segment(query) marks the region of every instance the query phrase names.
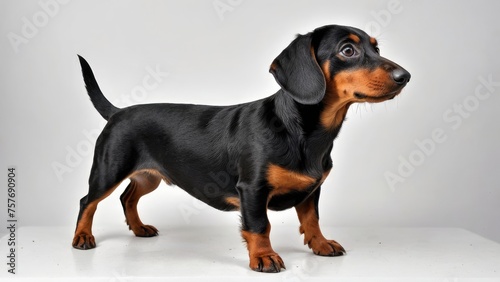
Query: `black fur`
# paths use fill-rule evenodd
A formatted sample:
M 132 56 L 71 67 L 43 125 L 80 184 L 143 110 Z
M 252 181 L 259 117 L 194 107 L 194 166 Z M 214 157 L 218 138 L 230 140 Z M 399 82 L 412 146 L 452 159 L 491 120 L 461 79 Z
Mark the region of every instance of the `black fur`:
M 390 78 L 397 70 L 399 83 L 387 82 L 392 87 L 387 97 L 392 99 L 409 81 L 409 73 L 397 65 L 379 56 L 377 48 L 365 33 L 355 28 L 339 26 L 325 26 L 305 35 L 299 35 L 273 62 L 270 70 L 281 87 L 274 95 L 254 102 L 231 106 L 214 106 L 179 104 L 155 104 L 137 105 L 119 109 L 112 105 L 101 92 L 90 67 L 84 59 L 80 57 L 83 75 L 89 95 L 96 109 L 108 122 L 97 141 L 89 183 L 89 193 L 81 201 L 79 221 L 89 204 L 98 202 L 116 185 L 134 173 L 145 169 L 157 171 L 167 181 L 180 187 L 198 199 L 219 210 L 240 210 L 242 215 L 242 230 L 257 234 L 265 234 L 268 227 L 267 209 L 282 210 L 298 206 L 311 196 L 314 200 L 315 213 L 318 214 L 320 187 L 325 175 L 332 167 L 331 152 L 342 122 L 332 127 L 325 126 L 323 114 L 330 106 L 325 95 L 332 95 L 338 85 L 333 82 L 336 75 L 344 71 L 363 69 L 370 71 L 380 68 L 387 72 Z M 269 175 L 270 163 L 316 181 L 309 186 L 275 192 L 279 189 L 270 184 Z M 354 58 L 342 57 L 343 51 L 348 54 L 349 50 L 340 50 L 345 42 L 350 42 L 360 54 Z M 355 92 L 351 102 L 370 102 L 370 93 Z M 78 242 L 73 245 L 78 248 L 91 248 L 92 244 Z M 348 37 L 353 34 L 358 36 L 361 42 L 351 42 Z M 231 197 L 239 199 L 239 206 L 226 200 Z M 327 73 L 322 67 L 329 61 Z M 387 93 L 379 93 L 382 98 Z

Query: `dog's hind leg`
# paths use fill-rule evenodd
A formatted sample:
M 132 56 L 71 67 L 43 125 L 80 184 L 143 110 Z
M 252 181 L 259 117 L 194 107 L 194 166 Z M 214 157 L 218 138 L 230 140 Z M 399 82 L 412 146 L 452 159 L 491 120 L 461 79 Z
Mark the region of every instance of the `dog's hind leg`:
M 95 239 L 92 233 L 92 225 L 94 214 L 97 208 L 98 203 L 111 194 L 119 185 L 123 180 L 130 176 L 133 171 L 134 163 L 126 161 L 130 159 L 128 155 L 131 150 L 128 150 L 122 146 L 105 146 L 102 135 L 97 142 L 96 150 L 89 180 L 89 191 L 87 195 L 80 200 L 80 208 L 74 238 L 72 244 L 76 249 L 91 249 L 96 247 Z
M 150 237 L 158 235 L 158 230 L 153 226 L 143 224 L 138 215 L 137 206 L 140 197 L 153 191 L 157 188 L 163 177 L 155 170 L 141 170 L 132 174 L 130 178 L 131 182 L 130 183 L 120 198 L 124 211 L 126 217 L 126 221 L 129 226 L 129 229 L 133 231 L 136 236 L 141 237 Z
M 110 181 L 96 180 L 96 177 L 91 176 L 88 194 L 80 200 L 80 208 L 74 238 L 72 244 L 74 248 L 86 250 L 87 249 L 91 249 L 96 247 L 95 239 L 92 233 L 92 225 L 94 214 L 97 208 L 98 203 L 111 194 L 118 186 L 122 180 L 116 181 Z

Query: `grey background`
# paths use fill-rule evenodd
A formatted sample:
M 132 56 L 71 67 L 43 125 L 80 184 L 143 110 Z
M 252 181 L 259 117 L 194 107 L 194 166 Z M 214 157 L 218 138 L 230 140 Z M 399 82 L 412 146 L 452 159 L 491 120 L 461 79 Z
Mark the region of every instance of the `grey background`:
M 106 96 L 120 107 L 138 103 L 175 102 L 226 105 L 256 100 L 272 94 L 279 88 L 268 71 L 269 64 L 298 33 L 305 33 L 325 24 L 339 24 L 359 27 L 378 38 L 382 54 L 402 65 L 412 73 L 412 79 L 399 98 L 382 104 L 372 105 L 360 104 L 350 108 L 347 121 L 333 149 L 334 169 L 325 183 L 320 204 L 321 223 L 329 226 L 461 227 L 500 242 L 500 179 L 499 162 L 500 74 L 498 48 L 500 41 L 499 1 L 407 1 L 403 0 L 357 1 L 242 1 L 238 0 L 140 1 L 25 1 L 5 0 L 0 2 L 0 94 L 0 169 L 2 182 L 0 192 L 0 219 L 6 223 L 6 167 L 14 164 L 18 170 L 18 214 L 21 225 L 68 226 L 68 245 L 77 215 L 79 199 L 87 193 L 87 179 L 91 164 L 93 141 L 103 122 L 86 95 L 76 54 L 81 54 L 89 61 Z M 160 231 L 182 225 L 238 225 L 238 213 L 222 213 L 196 201 L 181 190 L 163 185 L 158 190 L 142 199 L 139 207 L 144 222 L 158 226 Z M 101 226 L 112 224 L 125 226 L 119 199 L 120 189 L 99 205 L 94 224 Z M 271 224 L 298 225 L 294 210 L 270 213 Z M 387 180 L 388 175 L 399 175 L 395 184 Z

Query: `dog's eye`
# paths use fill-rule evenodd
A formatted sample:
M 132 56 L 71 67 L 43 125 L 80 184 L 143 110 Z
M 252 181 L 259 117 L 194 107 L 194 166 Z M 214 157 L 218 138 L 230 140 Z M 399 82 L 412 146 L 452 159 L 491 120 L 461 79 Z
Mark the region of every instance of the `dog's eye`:
M 380 49 L 378 47 L 374 47 L 377 54 L 380 54 Z
M 347 44 L 343 46 L 341 50 L 341 54 L 346 57 L 351 58 L 349 57 L 353 57 L 357 55 L 357 51 L 356 50 L 351 44 Z

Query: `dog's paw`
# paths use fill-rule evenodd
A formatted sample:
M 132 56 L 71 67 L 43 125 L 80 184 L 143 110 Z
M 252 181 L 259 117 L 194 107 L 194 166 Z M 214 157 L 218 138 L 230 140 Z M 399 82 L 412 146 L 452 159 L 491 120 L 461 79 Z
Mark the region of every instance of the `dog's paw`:
M 346 252 L 344 248 L 337 242 L 333 240 L 329 240 L 323 239 L 325 240 L 318 240 L 312 241 L 308 244 L 309 246 L 316 255 L 325 256 L 341 256 L 345 254 Z
M 151 225 L 143 225 L 132 228 L 131 228 L 135 235 L 135 236 L 140 237 L 153 237 L 158 235 L 159 233 L 158 229 Z
M 95 239 L 93 235 L 91 234 L 87 234 L 83 233 L 81 234 L 77 234 L 74 236 L 73 243 L 72 242 L 73 247 L 77 249 L 84 250 L 92 249 L 96 247 Z
M 280 256 L 276 253 L 269 253 L 264 255 L 256 256 L 250 258 L 250 268 L 253 270 L 258 272 L 277 273 L 281 271 L 281 269 L 286 269 L 286 268 L 283 261 Z

